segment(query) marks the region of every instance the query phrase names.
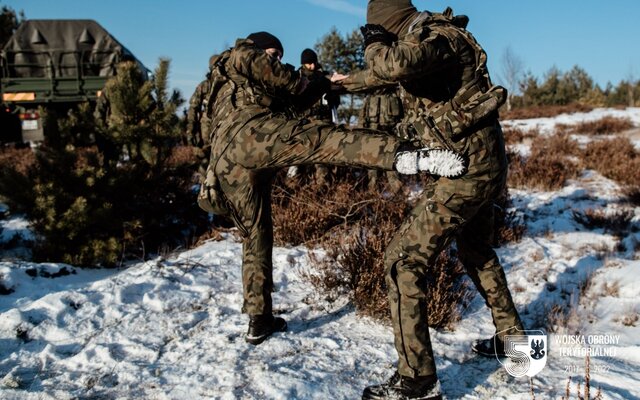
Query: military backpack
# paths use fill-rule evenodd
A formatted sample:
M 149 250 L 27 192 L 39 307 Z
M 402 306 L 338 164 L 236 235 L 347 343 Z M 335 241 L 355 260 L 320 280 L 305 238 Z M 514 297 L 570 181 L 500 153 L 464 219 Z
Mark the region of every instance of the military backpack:
M 454 16 L 451 8 L 447 7 L 443 13 L 422 13 L 409 28 L 409 35 L 413 32 L 418 33 L 422 27 L 441 35 L 447 39 L 453 51 L 457 52 L 456 37 L 462 37 L 467 44 L 475 51 L 475 78 L 460 88 L 450 101 L 434 102 L 426 98 L 420 98 L 428 112 L 425 121 L 429 129 L 437 135 L 446 138 L 455 142 L 463 138 L 470 129 L 491 115 L 495 114 L 499 108 L 506 100 L 507 92 L 504 87 L 493 85 L 490 78 L 487 67 L 487 55 L 471 33 L 465 29 L 469 18 L 465 16 Z
M 201 178 L 197 202 L 200 208 L 207 212 L 219 215 L 225 215 L 229 214 L 229 209 L 226 198 L 220 187 L 220 183 L 215 173 L 215 168 L 218 160 L 210 159 L 205 174 Z M 210 64 L 210 78 L 209 93 L 205 96 L 204 107 L 204 114 L 211 122 L 213 119 L 213 108 L 222 89 L 227 83 L 231 81 L 226 73 L 224 65 L 230 56 L 230 51 L 226 51 L 213 58 Z M 209 132 L 202 135 L 203 139 L 201 148 L 208 158 L 211 158 L 211 147 L 217 128 L 213 122 L 209 128 Z

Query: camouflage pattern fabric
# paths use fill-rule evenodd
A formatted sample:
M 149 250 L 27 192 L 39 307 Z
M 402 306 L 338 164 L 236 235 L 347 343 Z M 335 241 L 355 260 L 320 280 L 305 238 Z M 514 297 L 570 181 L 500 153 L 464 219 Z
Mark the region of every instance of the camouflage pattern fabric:
M 297 93 L 300 82 L 300 75 L 283 66 L 247 40 L 238 40 L 224 66 L 230 80 L 214 101 L 211 127 L 212 151 L 206 176 L 215 176 L 219 184 L 220 196 L 225 199 L 232 218 L 243 237 L 243 264 L 242 268 L 244 300 L 243 311 L 251 315 L 270 314 L 272 310 L 271 292 L 273 288 L 272 275 L 272 252 L 273 240 L 271 210 L 271 185 L 274 174 L 279 168 L 317 163 L 340 165 L 355 165 L 370 168 L 393 169 L 395 153 L 402 144 L 398 139 L 364 130 L 351 130 L 325 122 L 292 117 L 288 112 L 274 112 L 272 108 L 263 104 L 281 104 L 280 100 Z
M 395 337 L 395 346 L 399 356 L 398 370 L 401 375 L 412 377 L 436 374 L 427 321 L 427 303 L 429 299 L 425 266 L 432 264 L 439 253 L 453 240 L 457 241 L 460 258 L 472 280 L 491 310 L 495 327 L 501 337 L 523 327 L 511 297 L 503 270 L 489 243 L 492 234 L 491 217 L 494 203 L 505 185 L 507 169 L 503 135 L 495 111 L 456 137 L 450 137 L 435 129 L 428 122 L 436 105 L 448 102 L 464 86 L 478 81 L 477 69 L 479 61 L 475 50 L 465 37 L 454 30 L 444 35 L 441 28 L 433 30 L 426 19 L 424 24 L 418 26 L 391 46 L 380 43 L 371 44 L 364 53 L 369 69 L 351 75 L 343 84 L 350 90 L 361 90 L 396 82 L 401 83 L 404 90 L 405 122 L 413 125 L 422 144 L 428 146 L 440 146 L 452 149 L 468 158 L 468 173 L 459 179 L 440 178 L 432 185 L 426 188 L 419 201 L 388 246 L 385 255 L 390 304 Z M 487 78 L 481 84 L 490 85 Z
M 197 149 L 196 156 L 199 161 L 199 171 L 203 176 L 209 161 L 210 145 L 208 136 L 210 120 L 206 112 L 206 103 L 210 88 L 210 81 L 208 76 L 196 88 L 190 99 L 186 119 L 187 123 L 186 132 L 187 139 L 190 145 Z
M 394 87 L 377 89 L 367 95 L 364 100 L 359 116 L 360 127 L 383 131 L 390 135 L 396 135 L 395 127 L 403 118 L 403 112 L 402 101 L 399 94 L 399 89 L 396 85 Z M 402 189 L 403 184 L 397 172 L 389 171 L 385 173 L 391 190 L 397 192 Z M 369 181 L 368 185 L 370 189 L 375 189 L 378 179 L 381 174 L 380 170 L 369 170 L 368 175 Z
M 340 96 L 330 91 L 325 94 L 309 108 L 302 113 L 302 116 L 311 120 L 323 121 L 329 123 L 334 123 L 332 113 L 332 107 L 338 107 L 340 100 Z M 330 178 L 330 169 L 327 165 L 317 165 L 309 166 L 302 168 L 298 168 L 298 173 L 312 175 L 316 183 L 322 185 L 328 185 Z M 299 69 L 301 74 L 312 82 L 316 80 L 324 78 L 326 76 L 325 72 L 318 63 L 315 70 L 310 70 L 303 66 Z

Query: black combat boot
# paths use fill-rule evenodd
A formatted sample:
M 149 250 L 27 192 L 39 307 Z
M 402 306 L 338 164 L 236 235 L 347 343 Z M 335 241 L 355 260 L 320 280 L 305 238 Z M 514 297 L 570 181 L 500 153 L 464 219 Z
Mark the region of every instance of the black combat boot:
M 504 346 L 504 343 L 499 337 L 495 336 L 487 339 L 475 340 L 472 345 L 472 350 L 476 353 L 482 356 L 487 357 L 495 358 L 496 357 L 503 358 L 507 357 Z
M 436 375 L 413 378 L 402 376 L 396 371 L 392 377 L 385 383 L 380 385 L 370 386 L 365 389 L 362 396 L 362 400 L 406 400 L 442 400 L 442 396 L 439 382 Z
M 283 332 L 287 330 L 287 322 L 282 318 L 269 314 L 267 315 L 256 315 L 250 316 L 248 331 L 246 337 L 246 342 L 256 345 L 260 344 L 274 332 Z

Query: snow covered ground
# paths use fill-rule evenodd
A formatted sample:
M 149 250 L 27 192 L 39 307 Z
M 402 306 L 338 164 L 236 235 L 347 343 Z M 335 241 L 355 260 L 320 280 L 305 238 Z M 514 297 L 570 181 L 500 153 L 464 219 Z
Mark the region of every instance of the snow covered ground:
M 241 312 L 240 245 L 231 234 L 175 256 L 136 264 L 122 270 L 85 270 L 62 264 L 37 264 L 22 260 L 19 252 L 3 252 L 0 263 L 0 399 L 359 399 L 364 386 L 388 379 L 396 359 L 391 328 L 357 314 L 346 299 L 329 304 L 300 275 L 310 267 L 306 247 L 275 248 L 274 252 L 275 308 L 289 323 L 289 332 L 277 334 L 256 348 L 244 342 L 247 318 Z M 565 329 L 549 335 L 549 353 L 545 369 L 531 380 L 537 399 L 564 396 L 568 378 L 572 377 L 572 398 L 576 398 L 575 383 L 584 379 L 583 337 L 594 353 L 591 359 L 591 395 L 601 386 L 604 399 L 640 399 L 640 258 L 638 253 L 640 212 L 622 203 L 619 185 L 592 171 L 588 171 L 557 192 L 511 191 L 514 207 L 528 228 L 523 240 L 498 249 L 515 301 L 529 329 L 539 328 L 556 304 L 577 303 Z M 470 342 L 493 334 L 490 316 L 479 295 L 470 304 L 454 332 L 431 331 L 442 388 L 448 399 L 532 399 L 529 379 L 511 377 L 497 360 L 479 358 L 469 351 Z M 635 214 L 630 228 L 621 239 L 601 229 L 589 230 L 573 218 L 573 211 L 602 208 L 610 212 L 630 208 Z M 541 120 L 509 121 L 509 125 L 552 127 L 554 123 L 569 124 L 606 115 L 627 116 L 640 126 L 640 109 L 605 110 Z M 31 241 L 27 223 L 15 216 L 0 220 L 0 241 L 7 242 L 17 234 Z M 576 298 L 584 285 L 580 302 Z

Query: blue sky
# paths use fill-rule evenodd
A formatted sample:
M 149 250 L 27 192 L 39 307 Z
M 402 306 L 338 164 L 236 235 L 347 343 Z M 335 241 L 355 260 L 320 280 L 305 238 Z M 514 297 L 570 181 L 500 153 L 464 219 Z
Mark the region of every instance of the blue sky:
M 252 32 L 266 30 L 279 37 L 285 48 L 284 61 L 298 66 L 300 52 L 307 47 L 311 47 L 334 26 L 344 34 L 365 23 L 367 0 L 107 0 L 0 0 L 0 5 L 7 5 L 18 11 L 23 9 L 28 19 L 63 18 L 96 20 L 137 56 L 148 68 L 153 69 L 161 56 L 172 59 L 170 84 L 188 98 L 205 73 L 209 56 L 233 44 L 236 38 L 245 37 Z M 554 65 L 564 72 L 576 65 L 582 66 L 601 86 L 610 81 L 616 85 L 621 79 L 640 79 L 640 46 L 636 43 L 640 37 L 640 1 L 635 0 L 485 0 L 413 0 L 417 8 L 439 11 L 450 5 L 456 13 L 470 16 L 469 28 L 489 54 L 489 65 L 494 81 L 500 82 L 503 53 L 508 46 L 524 63 L 525 69 L 540 77 Z

